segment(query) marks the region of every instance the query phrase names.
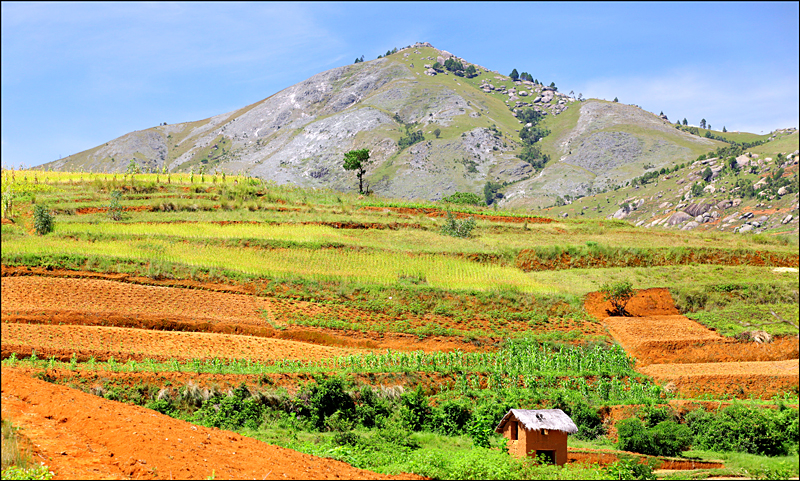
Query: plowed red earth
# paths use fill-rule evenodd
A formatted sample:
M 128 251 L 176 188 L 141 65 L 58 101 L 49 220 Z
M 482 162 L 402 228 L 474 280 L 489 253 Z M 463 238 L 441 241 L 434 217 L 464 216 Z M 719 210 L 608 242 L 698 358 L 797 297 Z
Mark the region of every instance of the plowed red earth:
M 688 397 L 700 397 L 706 394 L 725 394 L 741 398 L 753 395 L 758 398 L 769 399 L 775 395 L 797 389 L 799 373 L 797 358 L 791 360 L 767 362 L 727 362 L 684 364 L 654 364 L 638 369 L 643 373 L 653 377 L 659 383 L 671 383 L 675 390 Z
M 679 314 L 667 289 L 648 289 L 637 292 L 625 308 L 634 317 L 607 317 L 612 307 L 609 301 L 603 301 L 600 292 L 588 295 L 584 306 L 590 314 L 601 319 L 613 337 L 628 352 L 637 359 L 638 370 L 660 381 L 670 383 L 670 388 L 687 397 L 703 394 L 729 394 L 739 397 L 755 396 L 765 399 L 798 386 L 797 360 L 800 343 L 796 337 L 775 338 L 771 343 L 744 342 L 723 337 L 699 323 Z
M 269 362 L 281 359 L 300 360 L 310 360 L 328 358 L 364 352 L 363 350 L 328 347 L 292 341 L 236 335 L 187 332 L 170 332 L 110 327 L 66 325 L 65 326 L 10 323 L 2 322 L 2 347 L 4 359 L 14 352 L 19 356 L 29 355 L 34 348 L 38 357 L 68 359 L 73 353 L 83 358 L 94 357 L 98 360 L 106 360 L 113 356 L 116 360 L 141 359 L 167 360 L 172 359 L 248 359 L 256 361 Z
M 57 474 L 56 479 L 206 479 L 211 476 L 227 479 L 388 479 L 392 477 L 358 469 L 338 461 L 321 458 L 274 446 L 230 432 L 190 424 L 147 409 L 108 400 L 72 389 L 36 380 L 8 368 L 2 368 L 2 418 L 21 428 L 21 434 L 28 438 L 36 453 Z M 395 478 L 421 478 L 411 475 L 402 475 Z
M 54 270 L 55 275 L 91 277 L 86 279 L 35 276 L 20 268 L 4 268 L 2 280 L 2 319 L 6 322 L 95 325 L 163 330 L 239 334 L 287 339 L 350 347 L 429 351 L 458 349 L 471 351 L 484 348 L 456 337 L 427 337 L 421 340 L 418 336 L 391 332 L 391 327 L 401 322 L 409 328 L 438 327 L 465 330 L 482 329 L 491 331 L 494 327 L 489 319 L 475 318 L 465 323 L 446 316 L 404 314 L 397 316 L 339 305 L 325 304 L 287 299 L 265 298 L 244 293 L 258 291 L 258 286 L 229 286 L 188 281 L 156 281 L 145 278 Z M 321 318 L 343 320 L 372 328 L 371 332 L 337 330 L 293 325 Z M 583 322 L 578 325 L 566 324 L 558 329 L 579 329 L 586 334 L 604 335 L 598 324 Z M 530 328 L 525 322 L 510 321 L 504 327 L 518 332 Z M 500 339 L 484 339 L 483 344 L 493 345 Z M 175 284 L 193 288 L 167 287 L 163 284 Z M 138 285 L 129 281 L 163 285 Z M 39 269 L 33 273 L 52 273 Z

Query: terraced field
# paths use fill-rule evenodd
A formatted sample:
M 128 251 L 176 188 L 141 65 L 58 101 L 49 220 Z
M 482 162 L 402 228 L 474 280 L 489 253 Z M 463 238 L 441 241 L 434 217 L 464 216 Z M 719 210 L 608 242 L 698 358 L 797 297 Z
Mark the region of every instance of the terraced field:
M 797 244 L 785 239 L 698 232 L 654 232 L 619 221 L 550 219 L 523 212 L 483 211 L 474 207 L 401 203 L 324 191 L 306 191 L 241 179 L 196 185 L 178 175 L 167 185 L 144 175 L 115 182 L 99 176 L 78 179 L 39 172 L 40 183 L 16 183 L 21 196 L 2 227 L 2 314 L 3 418 L 17 423 L 61 477 L 178 477 L 245 476 L 239 454 L 224 460 L 222 444 L 197 470 L 182 472 L 177 459 L 161 459 L 197 433 L 233 437 L 251 450 L 265 449 L 249 438 L 188 423 L 214 425 L 201 406 L 224 403 L 242 389 L 265 410 L 249 436 L 390 474 L 438 475 L 424 459 L 442 455 L 442 465 L 462 458 L 386 441 L 403 459 L 376 464 L 352 450 L 394 429 L 410 440 L 425 428 L 453 444 L 459 435 L 476 443 L 482 428 L 489 435 L 475 457 L 505 452 L 502 440 L 491 433 L 496 409 L 587 405 L 613 427 L 617 407 L 661 404 L 686 399 L 797 399 Z M 346 379 L 349 397 L 363 414 L 369 398 L 393 407 L 382 419 L 386 429 L 361 425 L 362 435 L 335 420 L 313 429 L 310 402 L 319 383 L 332 376 Z M 737 304 L 766 308 L 748 322 L 776 335 L 770 342 L 759 343 L 723 335 L 716 327 L 689 319 L 685 314 L 722 312 Z M 346 470 L 332 460 L 291 461 L 287 455 L 259 471 L 298 477 L 370 477 L 376 473 Z M 611 464 L 618 455 L 600 446 L 574 450 L 564 477 L 596 476 L 587 463 Z M 638 294 L 627 305 L 631 317 L 609 317 L 610 305 L 599 292 L 605 283 L 630 281 Z M 33 198 L 56 212 L 54 232 L 36 236 L 31 210 Z M 449 210 L 456 220 L 474 217 L 477 225 L 469 238 L 452 237 L 443 232 Z M 90 434 L 107 418 L 87 414 L 94 409 L 137 420 L 108 434 Z M 415 429 L 403 416 L 415 395 L 424 397 L 423 423 Z M 43 403 L 36 396 L 70 399 L 87 408 L 70 417 L 59 403 Z M 110 219 L 110 192 L 123 191 L 122 220 Z M 699 469 L 703 461 L 663 460 L 672 469 Z M 174 419 L 113 401 L 117 400 L 173 414 Z M 463 424 L 453 427 L 444 422 L 463 411 Z M 539 471 L 513 471 L 515 476 L 540 477 Z M 502 460 L 511 470 L 537 469 Z M 79 446 L 78 439 L 91 439 L 89 452 Z M 149 412 L 168 428 L 153 427 Z M 721 469 L 717 460 L 701 469 Z M 57 435 L 60 416 L 67 431 Z M 292 468 L 305 462 L 310 472 Z M 60 455 L 56 445 L 71 446 Z

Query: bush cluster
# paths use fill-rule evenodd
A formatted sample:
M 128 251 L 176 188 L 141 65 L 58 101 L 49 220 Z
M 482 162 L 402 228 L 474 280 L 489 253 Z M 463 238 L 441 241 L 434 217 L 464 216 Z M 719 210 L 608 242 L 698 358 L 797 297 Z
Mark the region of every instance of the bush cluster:
M 446 220 L 441 230 L 442 234 L 452 236 L 454 237 L 469 238 L 476 225 L 476 221 L 474 217 L 461 220 L 457 220 L 452 213 L 448 211 Z
M 657 408 L 649 407 L 638 413 L 638 417 L 623 420 L 617 423 L 619 449 L 657 456 L 675 456 L 690 447 L 721 452 L 741 452 L 759 455 L 776 456 L 798 454 L 798 410 L 779 405 L 778 410 L 735 404 L 715 412 L 710 412 L 703 409 L 694 410 L 685 416 L 685 425 L 677 422 L 678 417 L 670 408 L 664 407 Z
M 676 456 L 692 445 L 692 433 L 686 425 L 679 424 L 674 421 L 666 420 L 652 426 L 646 424 L 638 418 L 631 418 L 620 421 L 616 425 L 618 432 L 618 447 L 622 450 L 657 456 Z
M 701 409 L 693 411 L 686 416 L 687 425 L 694 435 L 695 447 L 717 451 L 733 451 L 772 456 L 798 454 L 798 410 L 780 405 L 778 410 L 748 407 L 741 404 L 735 404 L 715 413 Z

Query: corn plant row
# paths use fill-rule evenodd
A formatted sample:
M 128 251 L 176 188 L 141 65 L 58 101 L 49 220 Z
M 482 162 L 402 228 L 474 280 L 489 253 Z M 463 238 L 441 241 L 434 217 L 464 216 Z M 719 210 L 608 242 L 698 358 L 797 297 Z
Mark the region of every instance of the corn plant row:
M 248 359 L 195 359 L 185 362 L 174 360 L 163 362 L 153 360 L 118 362 L 111 358 L 105 362 L 95 362 L 93 358 L 85 365 L 90 369 L 108 370 L 114 372 L 160 371 L 235 374 L 244 374 L 330 372 L 365 373 L 402 372 L 433 372 L 449 374 L 456 372 L 488 373 L 499 383 L 519 384 L 519 380 L 527 376 L 545 377 L 572 376 L 598 376 L 618 379 L 636 375 L 633 369 L 633 362 L 620 347 L 583 349 L 566 347 L 553 348 L 546 345 L 537 345 L 524 339 L 508 341 L 506 346 L 497 352 L 481 353 L 468 353 L 461 351 L 440 352 L 406 351 L 396 351 L 388 350 L 384 353 L 370 353 L 315 360 L 277 360 L 272 363 L 259 362 Z M 35 353 L 26 361 L 19 361 L 14 354 L 2 363 L 14 366 L 17 362 L 40 363 L 46 362 L 48 367 L 63 365 L 52 359 L 38 360 Z M 74 357 L 69 366 L 76 367 L 77 363 Z

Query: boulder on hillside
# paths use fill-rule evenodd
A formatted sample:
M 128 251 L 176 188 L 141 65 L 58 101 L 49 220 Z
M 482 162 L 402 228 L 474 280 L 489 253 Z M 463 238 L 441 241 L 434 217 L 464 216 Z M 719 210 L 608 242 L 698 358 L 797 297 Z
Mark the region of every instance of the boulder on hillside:
M 688 214 L 692 217 L 695 217 L 703 214 L 710 210 L 714 206 L 713 204 L 699 203 L 692 203 L 683 209 L 684 212 Z
M 680 229 L 682 230 L 691 230 L 699 226 L 699 223 L 696 221 L 690 221 L 692 222 L 688 222 L 685 226 Z
M 781 196 L 785 195 L 789 192 L 788 191 L 785 186 L 783 187 L 781 187 L 777 192 L 778 195 Z
M 682 211 L 672 214 L 666 222 L 666 224 L 671 226 L 679 224 L 692 219 L 693 217 L 685 212 Z
M 629 210 L 623 207 L 619 209 L 613 214 L 612 218 L 617 219 L 624 219 L 630 212 Z
M 723 200 L 716 205 L 717 209 L 724 210 L 731 207 L 733 205 L 732 201 L 728 200 Z
M 793 220 L 793 216 L 790 214 L 788 214 L 781 222 L 781 224 L 786 224 L 792 221 Z
M 739 216 L 739 214 L 740 213 L 736 212 L 730 215 L 729 215 L 722 220 L 723 223 L 728 223 L 733 222 L 737 220 Z
M 736 229 L 738 233 L 743 233 L 747 232 L 752 231 L 754 227 L 753 226 L 749 224 L 746 224 Z
M 736 158 L 737 168 L 741 168 L 745 167 L 749 165 L 750 161 L 749 157 L 746 155 L 742 154 Z

